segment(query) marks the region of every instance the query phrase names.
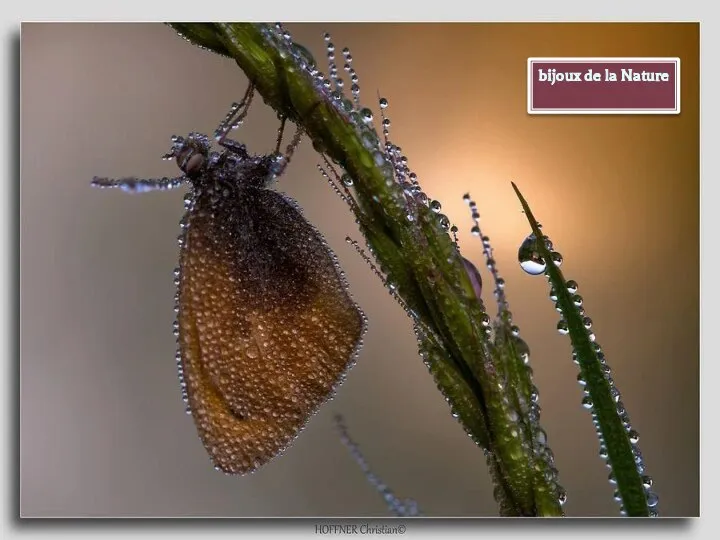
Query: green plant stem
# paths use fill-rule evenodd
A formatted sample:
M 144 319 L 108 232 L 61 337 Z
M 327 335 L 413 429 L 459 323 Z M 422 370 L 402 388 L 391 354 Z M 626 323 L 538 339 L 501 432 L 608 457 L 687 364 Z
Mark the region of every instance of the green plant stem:
M 541 256 L 547 263 L 547 275 L 557 295 L 557 301 L 569 329 L 569 336 L 578 359 L 582 376 L 590 395 L 601 433 L 608 451 L 609 461 L 616 479 L 621 498 L 628 516 L 650 516 L 641 476 L 638 471 L 628 434 L 617 411 L 617 407 L 612 395 L 610 386 L 604 374 L 601 363 L 596 353 L 580 312 L 574 304 L 561 271 L 552 261 L 551 253 L 543 240 L 543 234 L 526 201 L 515 184 L 511 183 L 520 201 L 533 232 L 538 240 L 537 246 Z
M 360 227 L 375 257 L 415 322 L 421 355 L 454 413 L 475 442 L 486 450 L 502 516 L 562 516 L 555 485 L 546 479 L 552 476 L 549 463 L 535 458 L 532 442 L 525 439 L 524 418 L 514 418 L 509 396 L 514 390 L 503 377 L 502 356 L 497 355 L 488 338 L 488 318 L 483 305 L 476 297 L 457 247 L 448 235 L 446 223 L 425 205 L 410 201 L 394 177 L 394 169 L 385 147 L 373 129 L 362 122 L 359 110 L 346 98 L 332 99 L 316 87 L 316 82 L 298 63 L 297 57 L 311 58 L 303 47 L 273 38 L 271 26 L 246 23 L 172 23 L 174 28 L 194 43 L 234 59 L 268 105 L 303 129 L 313 143 L 314 148 L 342 167 L 353 180 L 356 213 Z

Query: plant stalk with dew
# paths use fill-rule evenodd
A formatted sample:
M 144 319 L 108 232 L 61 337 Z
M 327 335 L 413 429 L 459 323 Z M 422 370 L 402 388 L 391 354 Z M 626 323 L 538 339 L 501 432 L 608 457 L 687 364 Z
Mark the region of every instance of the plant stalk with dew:
M 322 156 L 321 173 L 354 213 L 369 250 L 368 256 L 355 240 L 348 240 L 369 261 L 371 257 L 378 263 L 374 270 L 412 320 L 420 354 L 455 417 L 475 443 L 483 449 L 494 484 L 494 494 L 502 516 L 562 516 L 566 493 L 560 486 L 546 435 L 539 422 L 538 392 L 532 382 L 528 347 L 519 337 L 502 290 L 504 284 L 490 260 L 492 252 L 485 250 L 486 262 L 494 278 L 499 311 L 493 323 L 480 297 L 481 280 L 475 266 L 461 255 L 456 240 L 457 227 L 451 225 L 440 204 L 424 193 L 401 148 L 389 139 L 390 120 L 385 113 L 389 101 L 379 97 L 381 138 L 374 126 L 375 114 L 360 103 L 360 84 L 349 49 L 337 50 L 328 33 L 324 35 L 328 61 L 328 75 L 321 72 L 311 54 L 293 40 L 281 24 L 223 23 L 174 23 L 170 25 L 185 39 L 212 52 L 233 58 L 266 102 L 282 118 L 296 123 L 313 142 L 313 146 Z M 638 515 L 634 479 L 625 474 L 627 465 L 613 447 L 613 464 L 620 463 L 621 494 L 629 515 Z M 616 440 L 613 430 L 605 440 L 608 451 Z M 602 428 L 606 428 L 606 414 L 600 413 Z M 349 85 L 340 76 L 344 71 L 349 78 Z M 473 217 L 479 230 L 474 202 Z

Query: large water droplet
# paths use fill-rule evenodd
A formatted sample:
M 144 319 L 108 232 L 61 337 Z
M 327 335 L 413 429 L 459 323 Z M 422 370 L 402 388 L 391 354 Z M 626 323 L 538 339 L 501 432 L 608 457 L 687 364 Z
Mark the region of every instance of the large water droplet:
M 564 320 L 560 320 L 557 325 L 557 329 L 560 334 L 565 335 L 569 333 L 569 327 L 566 321 Z
M 522 243 L 518 252 L 518 259 L 522 269 L 527 273 L 531 275 L 538 275 L 543 273 L 546 268 L 546 263 L 539 253 L 538 248 L 538 241 L 535 235 L 531 233 Z
M 474 291 L 477 298 L 481 300 L 482 290 L 482 280 L 481 276 L 479 272 L 472 262 L 467 259 L 463 257 L 462 259 L 465 269 L 469 277 Z

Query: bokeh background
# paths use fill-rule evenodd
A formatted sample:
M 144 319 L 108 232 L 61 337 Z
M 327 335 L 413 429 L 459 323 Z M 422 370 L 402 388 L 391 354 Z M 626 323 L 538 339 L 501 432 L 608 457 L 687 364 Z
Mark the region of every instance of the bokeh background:
M 89 188 L 92 175 L 157 177 L 175 175 L 175 165 L 161 160 L 172 134 L 212 130 L 247 84 L 235 63 L 192 46 L 161 24 L 32 23 L 22 25 L 21 90 L 21 514 L 27 516 L 388 516 L 381 497 L 369 486 L 332 429 L 332 413 L 341 412 L 374 470 L 402 497 L 414 497 L 430 516 L 496 516 L 485 460 L 455 421 L 418 356 L 409 319 L 344 238 L 360 238 L 353 216 L 317 173 L 318 156 L 305 141 L 278 187 L 297 199 L 337 253 L 370 324 L 363 352 L 335 400 L 321 410 L 287 453 L 250 477 L 227 477 L 213 470 L 181 403 L 174 359 L 172 271 L 176 264 L 183 191 L 135 196 Z M 588 413 L 583 409 L 568 339 L 555 331 L 557 317 L 544 279 L 523 274 L 517 262 L 517 248 L 530 230 L 509 184 L 516 181 L 564 259 L 565 277 L 576 280 L 640 439 L 649 473 L 655 478 L 662 516 L 694 516 L 699 514 L 699 31 L 697 24 L 292 24 L 287 29 L 319 59 L 324 57 L 322 33 L 329 30 L 338 49 L 349 45 L 360 80 L 362 102 L 376 109 L 377 91 L 390 100 L 391 136 L 403 149 L 427 193 L 442 202 L 444 211 L 459 228 L 463 255 L 481 263 L 481 242 L 469 234 L 470 220 L 461 196 L 469 190 L 479 204 L 484 231 L 491 237 L 515 319 L 530 347 L 545 428 L 568 496 L 568 516 L 615 516 L 617 509 Z M 682 64 L 682 113 L 677 116 L 527 116 L 526 111 L 526 59 L 530 56 L 680 56 Z M 258 99 L 238 137 L 256 152 L 272 150 L 278 123 L 275 114 Z

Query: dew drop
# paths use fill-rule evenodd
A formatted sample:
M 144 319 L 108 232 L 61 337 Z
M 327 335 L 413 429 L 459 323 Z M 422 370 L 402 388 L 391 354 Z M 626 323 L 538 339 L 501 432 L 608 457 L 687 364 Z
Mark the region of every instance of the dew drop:
M 551 287 L 549 294 L 549 297 L 551 301 L 556 302 L 558 301 L 558 297 L 557 292 L 554 287 Z
M 430 204 L 430 208 L 433 212 L 437 213 L 441 211 L 442 207 L 440 202 L 436 200 L 432 200 Z
M 380 98 L 379 103 L 380 108 L 383 109 L 387 108 L 388 106 L 388 100 L 385 98 Z
M 536 432 L 536 439 L 539 444 L 544 445 L 546 444 L 547 440 L 547 436 L 544 430 L 540 428 L 538 428 Z
M 592 409 L 593 405 L 593 403 L 592 399 L 588 396 L 587 396 L 583 398 L 582 402 L 581 402 L 583 407 L 587 409 Z
M 372 111 L 368 108 L 363 108 L 360 112 L 362 118 L 365 123 L 370 123 L 373 119 L 373 115 Z
M 527 273 L 531 275 L 538 275 L 543 273 L 546 268 L 546 264 L 544 260 L 540 255 L 538 250 L 537 239 L 535 235 L 531 233 L 522 243 L 518 252 L 518 259 L 522 269 Z
M 560 334 L 565 335 L 569 333 L 569 327 L 566 321 L 564 320 L 560 320 L 557 325 L 557 329 Z
M 558 252 L 552 252 L 551 255 L 551 259 L 554 264 L 558 267 L 562 265 L 563 259 L 562 255 Z
M 567 280 L 566 285 L 567 289 L 570 294 L 574 294 L 577 292 L 578 288 L 578 284 L 573 280 Z

